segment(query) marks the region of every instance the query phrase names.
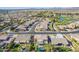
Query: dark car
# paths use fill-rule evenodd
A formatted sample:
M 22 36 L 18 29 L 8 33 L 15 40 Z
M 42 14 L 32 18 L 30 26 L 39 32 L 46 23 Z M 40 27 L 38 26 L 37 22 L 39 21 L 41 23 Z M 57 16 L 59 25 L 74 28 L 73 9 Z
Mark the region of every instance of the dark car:
M 51 39 L 48 35 L 47 39 L 48 37 L 48 43 L 51 43 Z
M 61 43 L 59 43 L 55 45 L 59 46 L 62 46 L 64 44 Z
M 29 31 L 28 27 L 27 29 L 26 27 L 26 31 Z
M 32 24 L 29 24 L 29 26 L 32 26 Z

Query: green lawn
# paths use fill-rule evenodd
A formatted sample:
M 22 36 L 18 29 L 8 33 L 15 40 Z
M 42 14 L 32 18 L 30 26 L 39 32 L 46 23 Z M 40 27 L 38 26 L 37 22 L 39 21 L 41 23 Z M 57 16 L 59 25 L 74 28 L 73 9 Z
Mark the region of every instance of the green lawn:
M 49 25 L 49 29 L 52 30 L 53 30 L 53 27 L 51 22 Z
M 63 47 L 54 47 L 54 51 L 57 52 L 69 52 L 73 50 L 71 48 Z
M 50 23 L 51 22 L 54 22 L 58 25 L 65 25 L 70 23 L 71 21 L 72 23 L 72 18 L 70 16 L 55 16 L 57 17 L 53 17 L 49 18 Z M 60 17 L 64 18 L 63 19 L 62 21 L 58 19 L 60 19 Z
M 72 21 L 71 17 L 62 17 L 65 19 L 61 21 L 59 20 L 55 23 L 58 25 L 65 25 L 71 23 L 69 22 L 73 22 Z
M 0 52 L 3 52 L 4 49 L 0 48 Z

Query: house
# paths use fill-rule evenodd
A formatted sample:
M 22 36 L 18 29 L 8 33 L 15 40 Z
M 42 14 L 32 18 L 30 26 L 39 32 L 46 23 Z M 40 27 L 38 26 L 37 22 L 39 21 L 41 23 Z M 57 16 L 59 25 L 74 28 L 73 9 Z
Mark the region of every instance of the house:
M 22 43 L 22 44 L 26 43 L 27 39 L 27 36 L 25 35 L 18 35 L 15 39 L 15 41 L 14 42 L 18 44 L 18 43 Z
M 8 38 L 8 36 L 3 34 L 1 35 L 0 36 L 0 41 L 6 41 Z
M 64 30 L 68 27 L 65 25 L 60 25 L 57 27 L 61 30 Z
M 2 34 L 4 35 L 0 35 L 0 46 L 4 44 L 8 44 L 14 39 L 7 35 Z
M 79 34 L 70 34 L 70 37 L 74 39 L 79 42 Z
M 47 35 L 42 35 L 38 34 L 40 35 L 35 35 L 34 38 L 37 42 L 39 44 L 43 44 L 46 39 L 47 41 Z
M 75 29 L 76 25 L 73 23 L 70 24 L 66 26 L 70 29 Z
M 66 39 L 64 38 L 62 34 L 57 34 L 56 37 L 54 37 L 50 36 L 51 40 L 53 45 L 59 45 L 57 44 L 67 45 L 68 43 Z
M 27 29 L 22 25 L 19 26 L 15 29 L 18 31 L 25 31 Z
M 64 38 L 51 38 L 53 46 L 54 45 L 56 45 L 60 43 L 63 45 L 67 45 L 68 43 L 66 39 Z
M 47 27 L 48 22 L 44 21 L 41 22 L 41 23 L 36 26 L 35 30 L 38 31 L 43 31 L 47 30 L 48 26 Z

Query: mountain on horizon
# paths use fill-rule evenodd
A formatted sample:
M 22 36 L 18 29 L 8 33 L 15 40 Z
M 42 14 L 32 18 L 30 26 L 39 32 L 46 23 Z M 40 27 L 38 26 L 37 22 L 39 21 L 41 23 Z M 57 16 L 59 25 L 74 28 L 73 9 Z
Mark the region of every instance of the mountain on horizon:
M 0 10 L 12 10 L 25 9 L 27 10 L 32 9 L 79 9 L 79 7 L 0 7 Z
M 79 7 L 0 7 L 0 13 L 6 13 L 10 11 L 14 11 L 21 10 L 79 10 Z

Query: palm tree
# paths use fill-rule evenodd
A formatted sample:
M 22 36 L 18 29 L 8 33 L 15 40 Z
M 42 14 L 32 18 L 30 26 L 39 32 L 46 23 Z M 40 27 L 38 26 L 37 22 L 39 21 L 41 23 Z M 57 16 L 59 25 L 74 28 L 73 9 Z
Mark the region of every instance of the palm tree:
M 30 45 L 31 43 L 30 50 L 31 51 L 35 50 L 34 40 L 34 36 L 31 36 Z

